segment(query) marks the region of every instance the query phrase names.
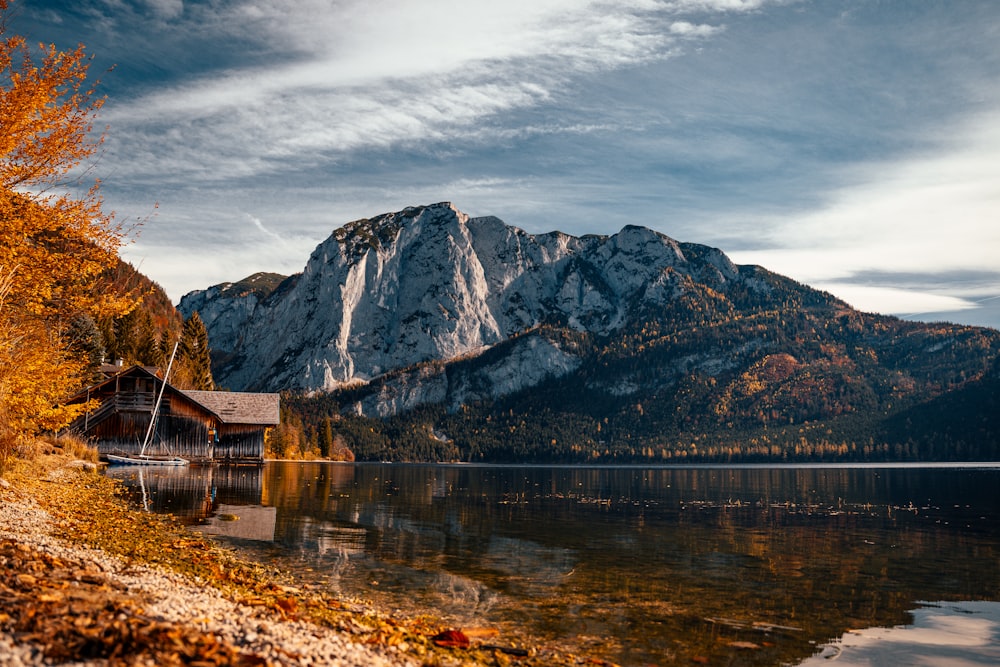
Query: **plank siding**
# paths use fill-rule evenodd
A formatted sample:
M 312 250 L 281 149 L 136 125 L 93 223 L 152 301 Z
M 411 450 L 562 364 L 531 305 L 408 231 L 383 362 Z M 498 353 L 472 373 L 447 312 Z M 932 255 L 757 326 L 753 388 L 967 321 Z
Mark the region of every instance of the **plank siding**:
M 165 396 L 146 453 L 156 455 L 175 455 L 199 462 L 211 461 L 213 457 L 213 447 L 208 434 L 215 426 L 214 416 L 199 414 L 188 405 L 180 401 L 168 400 Z M 89 430 L 87 435 L 96 442 L 99 454 L 117 453 L 139 455 L 153 413 L 151 407 L 148 411 L 128 410 L 118 410 Z
M 220 461 L 262 459 L 264 450 L 264 429 L 256 425 L 224 424 L 219 427 L 218 435 L 219 439 L 215 446 L 215 458 Z

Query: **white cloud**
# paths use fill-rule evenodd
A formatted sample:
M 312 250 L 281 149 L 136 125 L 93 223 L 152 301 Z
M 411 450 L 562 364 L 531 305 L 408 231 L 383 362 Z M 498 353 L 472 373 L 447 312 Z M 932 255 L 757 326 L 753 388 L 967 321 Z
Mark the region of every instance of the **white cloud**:
M 149 6 L 150 10 L 160 18 L 165 19 L 173 19 L 182 15 L 184 11 L 184 4 L 183 0 L 145 0 L 145 4 Z
M 970 300 L 954 296 L 924 291 L 831 282 L 832 283 L 817 282 L 811 284 L 812 287 L 832 293 L 858 310 L 869 312 L 876 312 L 899 315 L 918 315 L 928 313 L 961 311 L 977 308 L 977 304 Z
M 717 26 L 703 25 L 696 25 L 683 20 L 670 24 L 670 33 L 678 35 L 692 37 L 709 37 L 719 32 L 723 29 Z
M 830 196 L 827 204 L 815 213 L 759 221 L 758 249 L 730 253 L 736 262 L 762 265 L 811 285 L 826 285 L 831 292 L 880 312 L 901 313 L 955 310 L 970 306 L 967 297 L 974 296 L 956 288 L 952 292 L 904 291 L 877 286 L 849 285 L 850 278 L 872 271 L 883 273 L 943 273 L 951 271 L 997 271 L 1000 242 L 1000 124 L 1000 113 L 970 118 L 963 127 L 952 130 L 952 136 L 942 136 L 935 154 L 919 155 L 893 163 L 862 166 L 848 178 L 852 182 Z M 996 294 L 1000 284 L 983 288 Z M 957 299 L 950 305 L 943 300 Z
M 215 179 L 262 174 L 286 169 L 285 159 L 306 165 L 314 160 L 325 162 L 355 150 L 475 136 L 482 140 L 490 118 L 544 103 L 582 73 L 616 68 L 669 57 L 683 40 L 708 38 L 721 28 L 705 23 L 706 12 L 734 9 L 733 3 L 579 2 L 575 0 L 516 0 L 502 4 L 486 0 L 370 3 L 285 0 L 271 3 L 226 5 L 218 15 L 197 14 L 198 21 L 257 38 L 288 57 L 274 65 L 226 71 L 158 90 L 134 100 L 110 100 L 101 118 L 112 126 L 108 145 L 122 173 L 140 178 Z M 686 11 L 700 12 L 698 24 L 682 19 Z
M 700 12 L 717 13 L 736 13 L 757 11 L 766 5 L 787 4 L 794 4 L 800 0 L 666 0 L 655 4 L 661 7 L 667 7 L 678 13 L 696 13 Z
M 288 275 L 301 271 L 306 259 L 316 244 L 315 240 L 297 239 L 276 244 L 270 233 L 256 234 L 236 245 L 210 244 L 173 245 L 163 244 L 149 245 L 139 242 L 123 249 L 122 257 L 161 284 L 175 303 L 186 293 L 220 283 L 236 281 L 259 271 L 267 271 Z
M 265 227 L 261 219 L 250 214 L 246 214 L 248 218 L 254 226 L 257 229 L 268 237 L 286 246 L 285 240 L 277 233 Z
M 583 45 L 592 44 L 598 47 L 612 35 L 624 36 L 631 50 L 658 38 L 648 27 L 645 15 L 655 10 L 663 11 L 663 6 L 645 2 L 603 2 L 571 0 L 510 0 L 499 4 L 490 0 L 467 0 L 458 4 L 447 0 L 423 0 L 420 4 L 404 0 L 386 0 L 376 4 L 364 2 L 343 2 L 332 8 L 327 2 L 303 3 L 299 0 L 285 0 L 271 3 L 266 10 L 274 38 L 282 40 L 287 47 L 312 54 L 327 55 L 347 65 L 363 79 L 383 77 L 401 78 L 453 71 L 473 62 L 577 53 Z

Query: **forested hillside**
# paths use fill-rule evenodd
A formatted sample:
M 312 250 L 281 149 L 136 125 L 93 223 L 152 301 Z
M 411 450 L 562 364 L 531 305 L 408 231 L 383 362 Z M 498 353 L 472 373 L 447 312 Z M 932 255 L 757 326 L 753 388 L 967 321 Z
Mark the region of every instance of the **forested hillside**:
M 477 401 L 455 409 L 429 404 L 383 420 L 357 416 L 354 405 L 399 383 L 392 374 L 365 386 L 313 397 L 287 395 L 285 405 L 300 422 L 301 435 L 307 442 L 323 420 L 332 419 L 335 432 L 360 460 L 411 460 L 614 462 L 885 460 L 990 460 L 1000 456 L 1000 375 L 997 371 L 1000 331 L 946 324 L 930 325 L 857 312 L 832 297 L 758 268 L 755 276 L 773 286 L 778 297 L 763 300 L 754 294 L 734 292 L 724 296 L 705 289 L 651 312 L 613 336 L 597 336 L 550 325 L 526 334 L 554 339 L 577 350 L 583 361 L 576 371 L 499 399 Z M 502 346 L 480 357 L 443 365 L 432 364 L 405 371 L 411 375 L 445 373 L 453 384 L 504 352 Z
M 99 350 L 106 361 L 121 360 L 124 364 L 162 365 L 164 361 L 164 350 L 168 356 L 170 351 L 169 343 L 179 337 L 182 325 L 181 317 L 162 288 L 126 262 L 121 261 L 101 277 L 102 289 L 135 295 L 137 306 L 127 313 L 119 316 L 100 318 L 96 324 L 100 335 Z

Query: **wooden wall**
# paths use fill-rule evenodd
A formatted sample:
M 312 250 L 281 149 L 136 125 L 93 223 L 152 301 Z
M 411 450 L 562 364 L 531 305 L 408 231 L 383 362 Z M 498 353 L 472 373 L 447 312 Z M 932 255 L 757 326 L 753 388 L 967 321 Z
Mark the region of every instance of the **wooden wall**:
M 170 400 L 171 396 L 165 396 L 161 405 L 154 432 L 145 453 L 155 455 L 173 455 L 180 456 L 195 462 L 209 461 L 213 459 L 213 445 L 209 439 L 209 431 L 214 425 L 214 418 L 198 411 L 184 400 Z M 125 454 L 139 454 L 153 411 L 137 410 L 125 410 L 120 408 L 98 424 L 87 431 L 86 435 L 95 441 L 100 454 L 118 453 Z
M 222 462 L 229 461 L 262 461 L 264 454 L 264 439 L 265 427 L 257 425 L 222 424 L 219 428 L 219 441 L 215 444 L 214 453 L 215 460 Z

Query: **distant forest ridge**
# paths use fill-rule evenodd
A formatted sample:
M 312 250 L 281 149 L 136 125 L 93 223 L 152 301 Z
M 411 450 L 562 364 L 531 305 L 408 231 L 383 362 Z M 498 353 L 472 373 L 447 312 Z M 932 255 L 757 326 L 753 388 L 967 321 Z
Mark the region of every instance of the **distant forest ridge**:
M 451 412 L 441 405 L 422 406 L 409 412 L 382 419 L 350 414 L 349 406 L 367 387 L 312 396 L 288 393 L 283 396 L 286 424 L 300 439 L 298 447 L 312 448 L 326 456 L 319 433 L 324 424 L 332 423 L 338 450 L 349 449 L 358 460 L 574 463 L 628 463 L 900 461 L 1000 461 L 1000 366 L 995 357 L 989 370 L 972 380 L 955 379 L 948 390 L 929 389 L 907 395 L 897 386 L 880 383 L 874 386 L 820 364 L 781 379 L 789 370 L 789 358 L 764 359 L 748 373 L 730 374 L 728 382 L 694 372 L 671 392 L 655 393 L 636 401 L 599 395 L 587 389 L 586 370 L 497 401 L 478 402 Z

